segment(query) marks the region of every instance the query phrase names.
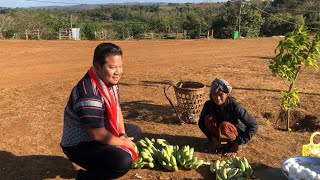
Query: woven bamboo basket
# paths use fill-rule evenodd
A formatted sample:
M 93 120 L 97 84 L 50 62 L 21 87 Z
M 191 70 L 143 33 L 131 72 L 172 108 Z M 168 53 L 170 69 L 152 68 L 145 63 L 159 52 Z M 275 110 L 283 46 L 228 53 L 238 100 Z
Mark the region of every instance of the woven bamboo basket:
M 188 123 L 190 124 L 197 123 L 200 117 L 200 115 L 204 102 L 204 95 L 205 85 L 199 82 L 191 81 L 181 81 L 176 83 L 168 82 L 164 87 L 164 93 L 169 102 L 174 110 L 175 110 L 177 118 L 180 120 L 180 123 Z M 171 99 L 167 96 L 168 92 L 167 92 L 170 87 L 173 87 L 176 96 L 177 106 L 174 106 Z

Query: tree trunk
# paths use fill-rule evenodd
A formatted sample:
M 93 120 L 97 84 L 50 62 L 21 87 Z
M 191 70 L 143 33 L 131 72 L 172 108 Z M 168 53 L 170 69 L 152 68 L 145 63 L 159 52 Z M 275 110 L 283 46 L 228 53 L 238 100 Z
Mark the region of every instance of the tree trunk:
M 301 65 L 300 65 L 297 70 L 295 76 L 294 81 L 290 84 L 288 92 L 289 92 L 293 89 L 295 82 L 296 81 L 300 71 L 302 67 Z M 290 131 L 290 126 L 289 128 L 290 122 L 290 120 L 291 112 L 289 108 L 287 111 L 287 125 L 286 130 L 289 131 Z
M 290 121 L 291 115 L 291 111 L 292 110 L 288 109 L 287 114 L 287 125 L 286 130 L 289 131 L 290 131 Z

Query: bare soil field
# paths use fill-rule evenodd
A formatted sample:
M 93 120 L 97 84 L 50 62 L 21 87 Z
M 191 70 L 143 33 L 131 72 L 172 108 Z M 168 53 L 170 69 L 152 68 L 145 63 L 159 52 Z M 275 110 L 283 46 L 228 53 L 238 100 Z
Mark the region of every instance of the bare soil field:
M 301 146 L 308 143 L 311 132 L 320 129 L 319 124 L 308 124 L 313 130 L 308 132 L 306 127 L 300 131 L 288 132 L 282 130 L 284 122 L 279 121 L 280 128 L 274 126 L 280 110 L 280 90 L 288 89 L 280 78 L 272 75 L 268 67 L 269 60 L 275 56 L 274 51 L 280 39 L 274 38 L 263 38 L 259 39 L 225 40 L 188 40 L 148 41 L 113 41 L 123 48 L 124 73 L 120 82 L 121 99 L 125 122 L 140 125 L 146 137 L 165 138 L 170 144 L 183 146 L 188 144 L 195 149 L 195 155 L 204 160 L 210 162 L 225 158 L 213 152 L 211 146 L 196 124 L 179 125 L 172 109 L 164 95 L 163 90 L 166 79 L 176 82 L 182 80 L 191 80 L 204 83 L 207 87 L 205 97 L 209 99 L 208 92 L 211 82 L 216 76 L 225 79 L 235 88 L 232 94 L 258 121 L 260 126 L 257 134 L 243 152 L 238 156 L 245 156 L 256 171 L 268 168 L 278 168 L 282 162 L 289 158 L 301 155 Z M 0 45 L 0 158 L 0 179 L 9 180 L 74 179 L 75 171 L 79 168 L 70 162 L 64 155 L 59 146 L 63 123 L 63 111 L 72 87 L 77 83 L 91 66 L 94 48 L 101 42 L 97 41 L 7 41 L 1 40 Z M 313 118 L 320 118 L 320 71 L 305 69 L 298 78 L 297 87 L 300 91 L 301 104 L 296 116 L 303 119 L 306 115 Z M 208 166 L 202 166 L 196 170 L 180 170 L 176 172 L 167 172 L 163 168 L 131 170 L 122 179 L 132 179 L 137 173 L 144 179 L 215 179 Z M 170 91 L 174 100 L 174 91 Z M 293 126 L 301 122 L 294 121 Z

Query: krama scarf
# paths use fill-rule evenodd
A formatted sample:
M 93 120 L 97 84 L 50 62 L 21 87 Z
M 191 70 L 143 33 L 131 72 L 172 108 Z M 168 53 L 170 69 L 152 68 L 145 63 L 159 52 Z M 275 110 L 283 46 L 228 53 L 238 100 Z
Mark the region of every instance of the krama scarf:
M 118 124 L 119 126 L 118 116 L 118 112 L 117 107 L 116 100 L 115 96 L 117 96 L 116 92 L 117 92 L 116 86 L 112 86 L 113 91 L 114 95 L 111 93 L 109 89 L 104 83 L 98 76 L 95 71 L 93 67 L 91 67 L 88 72 L 91 80 L 97 87 L 99 92 L 103 98 L 105 103 L 106 108 L 106 112 L 108 115 L 110 123 L 109 124 L 105 123 L 104 124 L 106 129 L 114 135 L 114 136 L 119 137 Z M 137 153 L 132 149 L 124 146 L 120 146 L 118 147 L 124 150 L 130 154 L 133 160 L 134 163 L 138 157 Z

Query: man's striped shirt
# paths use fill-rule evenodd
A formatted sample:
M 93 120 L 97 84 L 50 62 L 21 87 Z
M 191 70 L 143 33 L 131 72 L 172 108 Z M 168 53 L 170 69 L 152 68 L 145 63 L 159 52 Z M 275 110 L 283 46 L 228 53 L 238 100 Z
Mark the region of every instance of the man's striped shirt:
M 63 133 L 62 137 L 61 146 L 66 147 L 74 146 L 81 142 L 86 141 L 91 141 L 90 137 L 86 130 L 90 128 L 99 128 L 107 126 L 110 122 L 107 114 L 105 108 L 105 103 L 101 95 L 98 90 L 97 86 L 92 82 L 88 73 L 78 82 L 78 84 L 72 89 L 64 114 L 64 122 Z M 116 101 L 118 113 L 120 108 L 119 97 Z M 116 92 L 114 92 L 111 87 L 110 90 L 111 94 L 117 93 L 117 95 L 113 97 L 118 97 L 118 87 Z

